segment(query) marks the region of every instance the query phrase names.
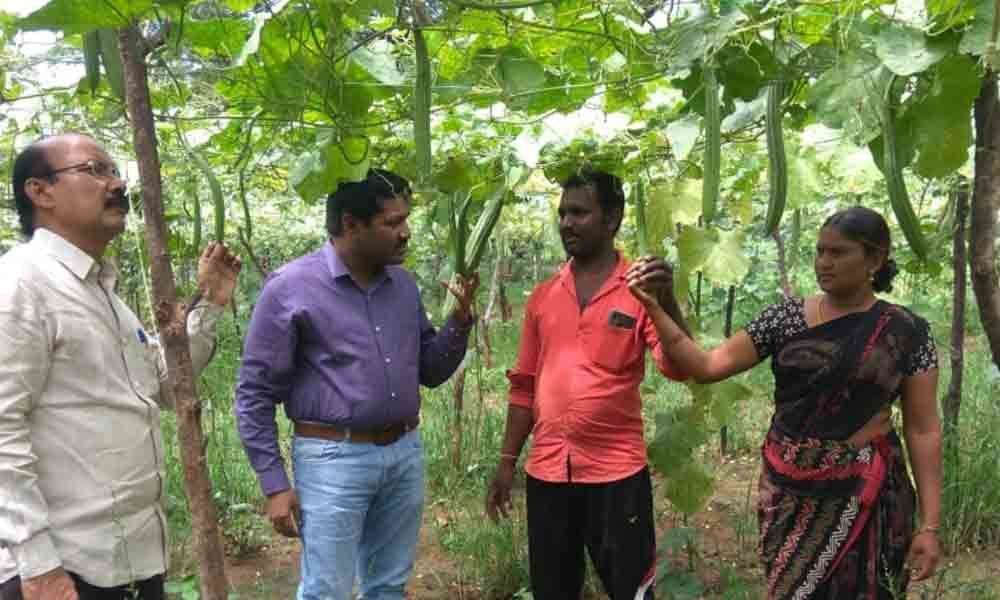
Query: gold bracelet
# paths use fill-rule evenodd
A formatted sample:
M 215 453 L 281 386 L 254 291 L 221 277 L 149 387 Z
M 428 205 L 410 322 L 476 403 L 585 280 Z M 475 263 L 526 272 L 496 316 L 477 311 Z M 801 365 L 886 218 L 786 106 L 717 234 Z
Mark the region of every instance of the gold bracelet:
M 501 456 L 501 460 L 505 459 L 509 459 L 514 462 L 516 463 L 518 459 L 518 456 L 513 454 L 505 453 L 501 453 L 500 456 Z
M 924 533 L 933 533 L 936 535 L 940 527 L 936 525 L 923 525 L 914 532 L 912 537 L 916 537 Z

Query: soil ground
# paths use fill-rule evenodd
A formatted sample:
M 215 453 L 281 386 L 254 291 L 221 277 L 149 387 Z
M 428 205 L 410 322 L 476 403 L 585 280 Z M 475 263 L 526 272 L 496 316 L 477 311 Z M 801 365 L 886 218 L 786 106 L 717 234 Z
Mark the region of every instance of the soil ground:
M 723 580 L 733 574 L 744 582 L 750 598 L 763 597 L 759 583 L 760 573 L 755 550 L 756 526 L 752 512 L 756 499 L 756 482 L 759 464 L 755 457 L 739 457 L 724 461 L 718 468 L 717 488 L 707 507 L 688 525 L 698 529 L 699 576 L 708 586 L 704 598 L 722 598 Z M 252 557 L 230 560 L 228 574 L 241 600 L 273 600 L 294 598 L 299 576 L 299 542 L 275 536 Z M 448 521 L 448 516 L 436 506 L 425 512 L 414 575 L 408 588 L 408 598 L 416 600 L 493 600 L 481 597 L 475 587 L 463 581 L 455 560 L 445 553 L 438 540 L 439 523 Z M 926 584 L 911 586 L 909 597 L 922 599 L 953 598 L 1000 598 L 1000 549 L 978 549 L 965 551 L 945 558 L 938 578 Z M 672 527 L 684 526 L 674 514 L 661 509 L 659 517 L 661 535 Z M 687 554 L 679 551 L 670 562 L 681 568 L 687 563 Z

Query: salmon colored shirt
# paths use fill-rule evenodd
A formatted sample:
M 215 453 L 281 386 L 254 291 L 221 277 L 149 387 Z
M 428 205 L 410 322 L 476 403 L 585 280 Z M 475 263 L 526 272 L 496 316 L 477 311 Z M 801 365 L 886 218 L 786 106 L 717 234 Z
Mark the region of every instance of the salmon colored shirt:
M 526 306 L 517 364 L 507 373 L 510 384 L 510 404 L 534 411 L 533 444 L 524 470 L 535 479 L 551 482 L 603 483 L 622 480 L 641 470 L 647 463 L 639 388 L 645 369 L 644 351 L 651 348 L 658 369 L 670 379 L 681 380 L 686 377 L 664 357 L 652 319 L 629 291 L 623 278 L 629 265 L 621 256 L 613 273 L 581 311 L 569 262 L 555 275 L 535 288 Z

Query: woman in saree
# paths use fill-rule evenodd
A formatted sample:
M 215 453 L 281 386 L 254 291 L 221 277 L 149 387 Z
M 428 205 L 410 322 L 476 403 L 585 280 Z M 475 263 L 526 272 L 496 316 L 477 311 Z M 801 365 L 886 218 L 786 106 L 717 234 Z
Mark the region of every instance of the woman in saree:
M 769 599 L 902 599 L 909 580 L 919 581 L 933 574 L 940 555 L 938 540 L 941 482 L 941 432 L 936 406 L 937 358 L 927 322 L 907 309 L 877 298 L 875 292 L 889 291 L 897 267 L 890 257 L 890 230 L 881 215 L 864 207 L 852 207 L 833 214 L 819 231 L 814 268 L 821 294 L 775 303 L 719 347 L 705 351 L 689 338 L 642 288 L 643 264 L 636 264 L 626 276 L 631 290 L 653 317 L 665 354 L 698 382 L 715 382 L 740 373 L 771 356 L 775 385 L 775 410 L 763 447 L 758 506 L 760 545 Z M 909 477 L 900 440 L 891 422 L 891 405 L 900 398 L 907 452 L 919 493 L 919 521 L 915 523 L 918 499 Z

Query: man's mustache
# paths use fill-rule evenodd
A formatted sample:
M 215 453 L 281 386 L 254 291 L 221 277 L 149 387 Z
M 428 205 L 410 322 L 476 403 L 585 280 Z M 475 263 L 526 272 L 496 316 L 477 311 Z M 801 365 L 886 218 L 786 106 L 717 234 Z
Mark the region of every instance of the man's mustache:
M 109 206 L 114 206 L 120 208 L 127 213 L 131 211 L 131 203 L 127 194 L 123 191 L 111 194 L 108 198 L 108 202 Z

